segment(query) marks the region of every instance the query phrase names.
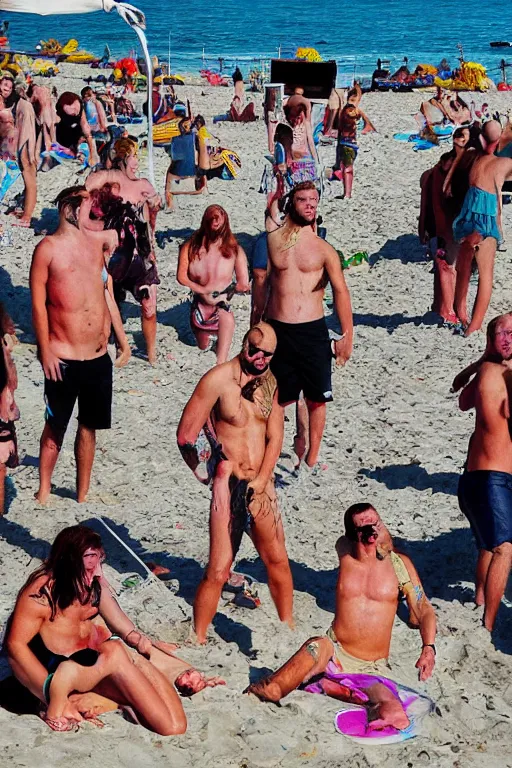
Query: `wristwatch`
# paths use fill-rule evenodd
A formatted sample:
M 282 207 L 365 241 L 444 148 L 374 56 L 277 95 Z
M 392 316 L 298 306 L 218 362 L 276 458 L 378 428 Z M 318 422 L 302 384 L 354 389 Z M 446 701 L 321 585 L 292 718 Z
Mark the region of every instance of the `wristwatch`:
M 434 643 L 430 644 L 423 644 L 423 648 L 429 647 L 433 649 L 435 657 L 436 655 L 436 647 Z

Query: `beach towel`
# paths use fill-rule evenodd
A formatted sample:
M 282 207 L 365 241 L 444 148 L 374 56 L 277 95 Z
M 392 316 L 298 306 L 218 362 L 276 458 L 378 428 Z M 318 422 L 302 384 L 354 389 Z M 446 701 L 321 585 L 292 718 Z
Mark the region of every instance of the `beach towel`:
M 363 744 L 389 744 L 403 741 L 414 737 L 420 734 L 423 720 L 429 714 L 434 711 L 435 703 L 426 695 L 382 676 L 342 672 L 334 662 L 330 661 L 323 676 L 329 680 L 337 682 L 348 688 L 362 700 L 368 698 L 364 690 L 377 683 L 382 684 L 402 702 L 410 722 L 409 726 L 402 731 L 390 726 L 380 729 L 372 729 L 368 719 L 369 710 L 365 705 L 358 706 L 350 704 L 345 705 L 335 716 L 334 723 L 337 731 L 348 738 Z M 321 680 L 305 686 L 304 690 L 313 693 L 323 693 Z

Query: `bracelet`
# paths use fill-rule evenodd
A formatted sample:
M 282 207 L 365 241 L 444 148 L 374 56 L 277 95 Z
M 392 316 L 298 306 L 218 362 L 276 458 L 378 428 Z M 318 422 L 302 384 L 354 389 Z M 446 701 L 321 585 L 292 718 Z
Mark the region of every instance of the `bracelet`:
M 132 633 L 137 632 L 138 634 L 138 630 L 134 627 L 124 636 L 124 642 L 128 643 L 127 639 Z
M 423 644 L 423 648 L 429 647 L 433 649 L 435 657 L 436 655 L 436 647 L 434 643 L 430 643 L 432 644 Z

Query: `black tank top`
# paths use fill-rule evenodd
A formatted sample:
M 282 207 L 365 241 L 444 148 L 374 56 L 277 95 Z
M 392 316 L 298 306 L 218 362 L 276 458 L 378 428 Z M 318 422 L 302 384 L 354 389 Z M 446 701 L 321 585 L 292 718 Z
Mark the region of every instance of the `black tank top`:
M 83 134 L 81 126 L 81 119 L 83 111 L 83 104 L 81 104 L 79 115 L 70 115 L 60 108 L 56 110 L 61 122 L 56 124 L 56 138 L 58 143 L 64 147 L 72 149 L 76 151 L 78 145 Z

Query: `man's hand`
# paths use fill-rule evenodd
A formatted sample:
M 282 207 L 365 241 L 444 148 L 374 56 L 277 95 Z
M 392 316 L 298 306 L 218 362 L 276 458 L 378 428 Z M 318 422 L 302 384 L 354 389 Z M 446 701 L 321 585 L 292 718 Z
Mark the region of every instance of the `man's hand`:
M 435 664 L 435 653 L 433 648 L 429 646 L 425 646 L 415 666 L 419 671 L 419 680 L 424 681 L 431 677 Z
M 258 476 L 248 483 L 247 490 L 247 497 L 250 502 L 252 496 L 259 495 L 263 493 L 267 485 L 268 479 L 262 476 Z
M 118 355 L 114 364 L 116 368 L 121 368 L 127 364 L 131 357 L 131 349 L 129 345 L 121 347 Z
M 344 366 L 350 357 L 352 353 L 352 342 L 346 337 L 344 337 L 338 341 L 334 341 L 334 350 L 336 361 L 336 366 Z
M 62 377 L 61 366 L 62 362 L 58 356 L 48 349 L 47 351 L 40 353 L 40 361 L 46 378 L 53 381 L 62 381 Z

